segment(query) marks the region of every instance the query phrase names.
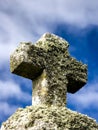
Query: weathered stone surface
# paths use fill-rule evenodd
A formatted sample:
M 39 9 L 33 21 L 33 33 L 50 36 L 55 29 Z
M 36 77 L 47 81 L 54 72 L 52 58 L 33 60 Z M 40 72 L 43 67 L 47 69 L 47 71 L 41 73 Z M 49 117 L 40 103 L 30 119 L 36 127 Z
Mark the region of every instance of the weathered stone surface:
M 80 89 L 86 83 L 87 79 L 87 66 L 82 64 L 81 62 L 76 61 L 76 59 L 72 58 L 68 52 L 68 48 L 69 44 L 63 39 L 53 34 L 46 33 L 48 34 L 45 34 L 38 40 L 36 44 L 28 43 L 21 43 L 14 53 L 11 55 L 11 59 L 10 63 L 11 67 L 11 72 L 16 74 L 30 79 L 33 80 L 33 95 L 32 99 L 33 105 L 39 104 L 54 105 L 61 106 L 65 106 L 66 102 L 66 94 L 67 92 L 74 93 Z
M 57 107 L 51 106 L 53 107 L 41 106 L 43 105 L 39 106 L 38 105 L 36 106 L 31 106 L 27 107 L 24 109 L 20 108 L 4 123 L 3 124 L 1 130 L 98 130 L 98 126 L 94 120 L 84 115 L 80 114 L 76 112 L 74 112 L 64 107 Z
M 1 130 L 98 130 L 98 124 L 92 119 L 86 116 L 70 110 L 66 108 L 65 109 L 66 99 L 66 94 L 67 92 L 74 93 L 80 89 L 86 83 L 87 79 L 87 66 L 82 64 L 81 62 L 76 61 L 76 59 L 72 58 L 68 52 L 68 44 L 64 39 L 60 38 L 59 37 L 52 34 L 45 34 L 38 40 L 36 44 L 28 43 L 21 43 L 14 53 L 11 56 L 11 63 L 10 61 L 11 68 L 11 72 L 16 74 L 30 79 L 33 80 L 33 94 L 32 98 L 33 102 L 33 106 L 26 107 L 25 109 L 19 108 L 6 122 L 2 124 Z

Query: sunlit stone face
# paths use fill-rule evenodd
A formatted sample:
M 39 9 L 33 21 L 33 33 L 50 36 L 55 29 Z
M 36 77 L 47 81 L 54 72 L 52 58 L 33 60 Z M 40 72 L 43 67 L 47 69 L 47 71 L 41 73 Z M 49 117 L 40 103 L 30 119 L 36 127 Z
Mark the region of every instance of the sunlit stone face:
M 37 97 L 32 97 L 32 104 L 35 105 L 39 105 L 41 101 L 40 100 L 39 96 L 35 96 Z

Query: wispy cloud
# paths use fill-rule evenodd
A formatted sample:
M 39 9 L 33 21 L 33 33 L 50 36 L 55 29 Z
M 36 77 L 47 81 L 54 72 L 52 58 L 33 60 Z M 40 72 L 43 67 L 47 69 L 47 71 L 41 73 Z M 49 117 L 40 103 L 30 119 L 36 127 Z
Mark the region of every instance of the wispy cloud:
M 5 121 L 8 117 L 14 113 L 18 107 L 17 105 L 11 105 L 6 102 L 2 101 L 4 102 L 0 102 L 0 124 L 1 126 L 1 122 Z
M 5 0 L 6 1 L 1 0 L 0 3 L 1 4 L 0 9 L 0 33 L 1 37 L 0 38 L 0 55 L 1 63 L 6 61 L 7 59 L 8 61 L 9 55 L 10 53 L 17 44 L 21 41 L 31 40 L 35 40 L 41 35 L 45 32 L 49 31 L 53 31 L 57 23 L 62 23 L 62 22 L 70 24 L 74 26 L 78 26 L 79 28 L 88 26 L 88 25 L 92 24 L 97 25 L 98 23 L 98 17 L 96 17 L 98 13 L 98 1 L 96 0 L 92 1 L 94 2 L 88 0 L 84 2 L 83 0 L 74 0 L 76 1 L 68 0 L 56 0 L 52 1 L 50 0 L 44 1 L 46 0 L 42 0 L 39 2 L 38 0 L 34 1 L 36 0 L 25 1 L 25 2 L 22 0 L 14 0 L 16 1 L 10 0 L 11 1 Z
M 98 82 L 97 81 L 93 81 L 93 82 L 88 84 L 78 92 L 75 94 L 69 94 L 68 97 L 69 103 L 70 101 L 72 105 L 73 104 L 76 109 L 80 111 L 83 111 L 85 109 L 92 108 L 90 107 L 98 109 Z M 80 106 L 82 107 L 79 107 Z
M 52 1 L 50 0 L 44 1 L 46 0 L 42 0 L 39 2 L 38 0 L 34 1 L 36 0 L 25 1 L 25 2 L 22 0 L 14 0 L 16 1 L 10 0 L 11 1 L 5 0 L 6 1 L 1 0 L 0 3 L 1 4 L 0 9 L 0 36 L 1 34 L 0 41 L 0 59 L 2 59 L 1 62 L 8 60 L 9 56 L 10 53 L 13 49 L 20 41 L 33 40 L 37 39 L 39 36 L 45 32 L 49 31 L 53 31 L 57 23 L 66 23 L 70 24 L 74 26 L 78 26 L 79 28 L 84 27 L 85 27 L 91 24 L 98 25 L 98 17 L 96 17 L 98 13 L 98 1 L 96 0 L 92 1 L 94 2 L 88 0 L 84 2 L 83 0 L 74 0 L 76 1 L 68 0 L 56 0 Z
M 31 96 L 27 93 L 22 91 L 19 85 L 12 81 L 0 81 L 0 93 L 1 91 L 0 97 L 0 101 L 9 99 L 10 98 L 15 98 L 19 100 L 26 101 L 24 102 L 29 102 L 31 100 Z
M 10 105 L 6 102 L 0 102 L 0 116 L 1 120 L 0 118 L 1 121 L 3 117 L 1 116 L 4 115 L 9 116 L 10 115 L 14 112 L 16 112 L 14 111 L 18 108 L 17 107 L 16 105 L 11 106 L 13 105 Z
M 19 106 L 20 108 L 19 103 L 15 102 L 17 101 L 19 102 L 26 103 L 31 102 L 31 95 L 28 93 L 23 91 L 18 84 L 13 81 L 3 81 L 5 80 L 1 81 L 0 79 L 0 122 L 4 120 L 6 116 L 7 117 L 10 116 L 14 111 L 15 113 L 15 111 Z M 13 103 L 10 103 L 10 100 L 13 100 Z

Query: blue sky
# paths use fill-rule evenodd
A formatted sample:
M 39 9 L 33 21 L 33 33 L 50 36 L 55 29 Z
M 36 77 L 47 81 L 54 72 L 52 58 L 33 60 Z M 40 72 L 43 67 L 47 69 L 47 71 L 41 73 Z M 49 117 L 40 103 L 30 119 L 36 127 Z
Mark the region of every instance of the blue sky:
M 15 112 L 16 109 L 20 107 L 24 107 L 31 104 L 32 87 L 32 83 L 30 80 L 11 74 L 9 62 L 10 58 L 10 54 L 14 51 L 21 41 L 32 41 L 33 43 L 40 38 L 40 36 L 46 32 L 54 33 L 62 37 L 68 41 L 70 45 L 69 50 L 71 55 L 84 63 L 88 64 L 88 82 L 81 90 L 74 94 L 68 94 L 67 103 L 67 107 L 71 109 L 88 115 L 94 118 L 98 121 L 98 63 L 98 24 L 98 0 L 89 1 L 89 0 L 84 1 L 84 0 L 45 0 L 28 0 L 30 1 L 24 0 L 0 0 L 0 125 L 4 121 L 11 115 Z

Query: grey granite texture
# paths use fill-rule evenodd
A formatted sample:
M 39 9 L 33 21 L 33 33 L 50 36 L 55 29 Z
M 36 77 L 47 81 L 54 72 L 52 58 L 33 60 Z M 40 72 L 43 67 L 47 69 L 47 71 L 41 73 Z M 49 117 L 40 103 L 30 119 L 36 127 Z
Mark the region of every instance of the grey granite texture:
M 85 115 L 80 114 L 76 112 L 74 112 L 64 107 L 50 106 L 52 107 L 44 106 L 40 106 L 36 105 L 38 106 L 29 106 L 24 109 L 20 108 L 4 123 L 3 122 L 1 130 L 98 130 L 98 124 L 94 120 L 90 118 Z
M 76 92 L 86 84 L 87 78 L 87 66 L 81 62 L 77 61 L 75 58 L 71 57 L 68 51 L 68 46 L 69 46 L 68 42 L 61 38 L 53 34 L 46 33 L 35 44 L 29 43 L 31 42 L 25 43 L 21 43 L 13 53 L 11 56 L 10 60 L 11 72 L 18 75 L 32 80 L 33 82 L 32 102 L 32 106 L 29 106 L 23 109 L 19 108 L 7 121 L 2 124 L 1 130 L 98 130 L 98 125 L 95 120 L 87 116 L 70 110 L 65 107 L 66 105 L 66 96 L 67 92 L 71 93 L 75 93 Z
M 46 33 L 35 43 L 37 44 L 27 43 L 21 43 L 11 56 L 10 64 L 11 68 L 11 72 L 16 74 L 30 79 L 33 80 L 33 92 L 32 101 L 33 105 L 40 104 L 45 104 L 50 106 L 53 105 L 61 106 L 65 106 L 66 102 L 66 94 L 67 92 L 74 93 L 77 91 L 86 84 L 87 78 L 87 66 L 76 60 L 75 58 L 71 57 L 68 51 L 68 46 L 69 46 L 68 42 L 61 38 L 53 34 Z

